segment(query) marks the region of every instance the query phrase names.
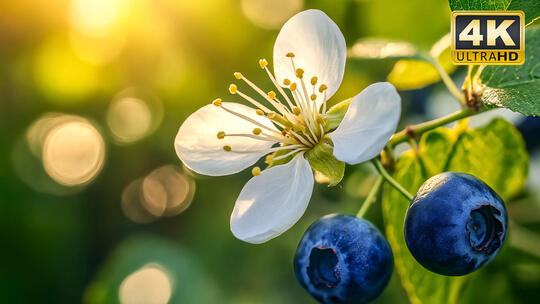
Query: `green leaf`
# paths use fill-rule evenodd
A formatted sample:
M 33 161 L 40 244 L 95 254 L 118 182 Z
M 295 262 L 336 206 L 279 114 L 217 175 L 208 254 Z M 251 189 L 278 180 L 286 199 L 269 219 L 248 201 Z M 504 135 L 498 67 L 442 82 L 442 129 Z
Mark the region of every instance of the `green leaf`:
M 522 10 L 525 14 L 525 23 L 527 24 L 531 23 L 540 16 L 540 2 L 535 0 L 449 0 L 450 7 L 452 11 L 459 10 Z
M 536 19 L 540 18 L 540 1 L 530 0 L 512 0 L 506 10 L 522 10 L 525 14 L 525 24 L 529 24 L 536 20 Z
M 437 82 L 441 80 L 440 75 L 433 65 L 433 60 L 438 60 L 439 63 L 448 74 L 455 70 L 456 66 L 451 61 L 450 41 L 451 35 L 447 34 L 434 44 L 428 54 L 423 52 L 421 56 L 417 56 L 422 60 L 414 59 L 404 59 L 397 61 L 392 70 L 388 76 L 388 81 L 392 83 L 397 89 L 403 90 L 418 89 Z
M 450 7 L 452 11 L 459 10 L 506 10 L 511 1 L 512 0 L 449 0 Z
M 329 186 L 334 186 L 338 184 L 342 179 L 344 175 L 345 167 L 345 163 L 338 160 L 333 156 L 333 147 L 324 141 L 323 141 L 317 145 L 307 152 L 306 152 L 305 156 L 314 170 L 318 171 L 324 175 L 328 180 Z
M 526 29 L 525 41 L 525 61 L 523 65 L 517 66 L 487 66 L 480 75 L 480 79 L 485 88 L 482 95 L 483 102 L 489 106 L 505 107 L 517 112 L 520 112 L 526 115 L 540 115 L 540 55 L 540 27 Z
M 486 126 L 478 129 L 453 129 L 439 128 L 423 135 L 420 141 L 418 152 L 407 151 L 398 159 L 393 177 L 412 194 L 416 193 L 421 184 L 430 177 L 445 171 L 457 171 L 472 174 L 486 182 L 504 199 L 514 196 L 523 188 L 527 174 L 528 158 L 523 139 L 513 125 L 501 119 L 496 119 Z M 404 239 L 403 226 L 405 216 L 409 203 L 399 192 L 387 185 L 383 199 L 383 213 L 387 237 L 393 249 L 397 271 L 412 303 L 419 304 L 444 303 L 457 303 L 459 292 L 466 277 L 447 277 L 430 272 L 417 263 L 408 250 Z
M 388 76 L 388 81 L 392 83 L 398 90 L 406 90 L 419 89 L 431 84 L 435 83 L 441 80 L 439 73 L 437 71 L 429 61 L 415 60 L 399 60 L 394 66 L 394 67 Z M 442 52 L 438 59 L 439 62 L 446 72 L 450 73 L 455 70 L 455 65 L 452 64 L 451 59 L 451 53 L 449 48 Z
M 506 200 L 518 194 L 522 189 L 526 179 L 528 168 L 528 154 L 525 148 L 525 144 L 519 131 L 510 123 L 502 119 L 495 119 L 489 124 L 482 128 L 467 131 L 460 135 L 458 140 L 453 148 L 453 152 L 447 162 L 445 171 L 456 171 L 470 173 L 481 179 L 493 188 L 502 198 Z

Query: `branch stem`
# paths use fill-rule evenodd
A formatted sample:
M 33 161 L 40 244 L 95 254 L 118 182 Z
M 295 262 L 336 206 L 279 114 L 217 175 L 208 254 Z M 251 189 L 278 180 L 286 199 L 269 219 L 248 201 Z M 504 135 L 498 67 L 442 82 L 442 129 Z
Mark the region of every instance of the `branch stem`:
M 462 107 L 466 107 L 466 102 L 464 98 L 464 96 L 455 84 L 448 74 L 440 64 L 436 58 L 434 58 L 431 63 L 435 68 L 439 74 L 443 82 L 446 86 L 450 92 L 459 102 Z
M 389 141 L 390 146 L 395 146 L 398 144 L 406 141 L 410 138 L 419 136 L 426 132 L 436 128 L 456 121 L 464 118 L 478 114 L 487 110 L 481 110 L 477 111 L 473 109 L 467 108 L 468 109 L 463 109 L 448 115 L 429 121 L 415 125 L 412 125 L 397 133 L 395 133 Z
M 413 197 L 407 190 L 403 188 L 403 186 L 393 179 L 383 166 L 379 159 L 375 158 L 370 161 L 374 164 L 374 165 L 376 169 L 379 173 L 385 180 L 387 182 L 392 186 L 406 198 L 410 201 L 414 198 Z
M 375 183 L 365 199 L 361 207 L 356 216 L 359 218 L 362 218 L 371 205 L 375 200 L 375 198 L 379 191 L 381 187 L 384 180 L 382 176 L 379 176 L 375 182 Z

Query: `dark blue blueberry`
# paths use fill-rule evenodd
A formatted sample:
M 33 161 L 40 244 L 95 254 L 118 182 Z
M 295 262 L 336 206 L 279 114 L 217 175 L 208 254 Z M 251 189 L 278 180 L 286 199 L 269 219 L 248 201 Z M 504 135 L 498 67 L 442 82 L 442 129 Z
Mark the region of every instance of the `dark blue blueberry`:
M 540 133 L 540 117 L 534 116 L 528 116 L 520 122 L 517 126 L 518 130 L 521 132 L 526 143 L 527 149 L 528 151 L 532 151 L 540 146 L 540 136 L 537 135 Z
M 375 226 L 368 221 L 349 215 L 328 215 L 313 223 L 304 234 L 297 249 L 294 260 L 294 267 L 296 276 L 301 285 L 316 299 L 322 303 L 365 303 L 377 297 L 386 286 L 391 276 L 393 268 L 393 257 L 390 245 Z
M 404 229 L 406 243 L 411 253 L 419 263 L 429 270 L 443 275 L 458 276 L 470 273 L 492 260 L 500 250 L 506 237 L 507 227 L 507 213 L 503 200 L 485 183 L 472 175 L 453 172 L 445 172 L 430 178 L 421 187 L 412 201 L 407 211 Z

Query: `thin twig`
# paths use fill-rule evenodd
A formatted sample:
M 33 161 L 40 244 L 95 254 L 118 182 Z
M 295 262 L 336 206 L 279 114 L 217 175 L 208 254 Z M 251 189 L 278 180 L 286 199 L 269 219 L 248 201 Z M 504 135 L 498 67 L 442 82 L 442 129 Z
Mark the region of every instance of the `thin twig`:
M 371 205 L 375 200 L 375 198 L 379 191 L 382 185 L 383 181 L 384 180 L 382 176 L 379 176 L 375 182 L 375 183 L 365 199 L 361 207 L 356 216 L 359 218 L 362 218 Z
M 376 169 L 383 178 L 392 186 L 397 190 L 406 198 L 410 201 L 413 199 L 413 196 L 405 189 L 397 181 L 393 179 L 383 166 L 381 162 L 376 158 L 375 158 L 370 161 L 374 164 L 374 165 Z

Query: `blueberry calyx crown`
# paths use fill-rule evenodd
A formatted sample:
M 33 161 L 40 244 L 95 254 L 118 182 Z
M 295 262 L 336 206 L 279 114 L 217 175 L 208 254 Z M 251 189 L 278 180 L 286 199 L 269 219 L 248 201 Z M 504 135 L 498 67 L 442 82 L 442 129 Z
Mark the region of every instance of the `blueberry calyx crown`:
M 504 233 L 504 228 L 502 222 L 496 217 L 501 215 L 501 212 L 492 205 L 486 204 L 478 208 L 471 211 L 470 217 L 466 226 L 470 244 L 474 251 L 490 255 L 502 245 L 502 237 Z
M 317 288 L 332 288 L 338 285 L 341 281 L 337 266 L 339 261 L 335 249 L 319 246 L 313 248 L 310 253 L 309 260 L 309 265 L 307 268 L 307 274 L 313 285 Z

